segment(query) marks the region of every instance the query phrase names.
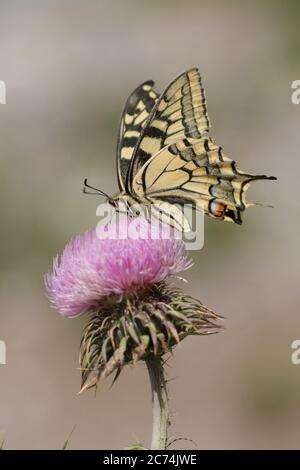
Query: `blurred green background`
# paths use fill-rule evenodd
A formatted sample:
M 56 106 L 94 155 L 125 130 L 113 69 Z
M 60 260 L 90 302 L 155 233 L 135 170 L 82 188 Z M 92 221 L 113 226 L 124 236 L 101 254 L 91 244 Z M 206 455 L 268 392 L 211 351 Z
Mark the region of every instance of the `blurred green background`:
M 300 169 L 299 140 L 300 107 L 291 103 L 291 82 L 300 78 L 299 1 L 192 1 L 84 0 L 0 1 L 0 78 L 7 84 L 7 105 L 0 105 L 0 202 L 1 206 L 0 337 L 7 344 L 7 365 L 0 367 L 0 434 L 6 438 L 6 449 L 61 448 L 73 425 L 78 424 L 70 442 L 70 449 L 122 448 L 136 441 L 149 445 L 151 433 L 151 398 L 146 369 L 143 364 L 127 368 L 112 389 L 109 380 L 101 386 L 96 399 L 91 391 L 79 397 L 78 346 L 86 318 L 63 319 L 50 307 L 44 291 L 43 274 L 52 266 L 52 258 L 72 236 L 96 225 L 97 198 L 83 196 L 81 189 L 84 178 L 112 195 L 117 189 L 115 150 L 120 113 L 126 97 L 140 82 L 152 78 L 159 92 L 177 74 L 192 66 L 198 66 L 203 77 L 214 138 L 243 170 L 276 175 L 279 181 L 259 183 L 250 191 L 252 200 L 275 205 L 274 209 L 259 207 L 248 209 L 242 227 L 207 220 L 204 249 L 192 254 L 196 265 L 184 275 L 189 283 L 187 289 L 209 306 L 227 317 L 225 333 L 207 338 L 187 338 L 169 361 L 169 370 L 172 417 L 171 436 L 193 438 L 199 448 L 300 448 L 300 368 L 291 364 L 291 342 L 300 338 L 299 302 L 299 173 Z M 173 448 L 189 448 L 192 444 L 179 441 Z

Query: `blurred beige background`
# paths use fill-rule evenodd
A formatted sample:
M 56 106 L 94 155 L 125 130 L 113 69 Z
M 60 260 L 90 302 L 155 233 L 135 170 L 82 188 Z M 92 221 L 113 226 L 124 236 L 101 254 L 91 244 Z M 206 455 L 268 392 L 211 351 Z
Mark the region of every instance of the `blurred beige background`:
M 206 220 L 205 249 L 191 254 L 197 263 L 186 275 L 189 292 L 227 317 L 225 334 L 204 338 L 187 338 L 169 362 L 169 377 L 176 377 L 170 384 L 172 419 L 171 436 L 193 438 L 199 448 L 300 448 L 300 366 L 291 365 L 291 342 L 300 338 L 299 301 L 299 177 L 300 167 L 299 140 L 300 106 L 291 104 L 291 82 L 300 78 L 299 1 L 210 1 L 178 1 L 38 0 L 0 1 L 0 79 L 7 83 L 7 105 L 0 105 L 1 240 L 0 293 L 1 298 L 0 337 L 7 344 L 7 366 L 0 365 L 0 428 L 7 449 L 60 449 L 73 426 L 77 427 L 70 441 L 70 449 L 122 448 L 138 440 L 149 446 L 152 425 L 150 391 L 145 367 L 127 368 L 111 390 L 109 381 L 103 384 L 96 398 L 92 391 L 79 397 L 78 347 L 85 318 L 63 319 L 49 305 L 44 292 L 43 275 L 51 266 L 53 257 L 73 235 L 95 226 L 97 199 L 83 196 L 81 189 L 84 177 L 110 194 L 116 191 L 115 149 L 120 112 L 127 95 L 141 82 L 152 77 L 159 92 L 177 74 L 190 66 L 198 66 L 203 76 L 214 138 L 245 170 L 276 175 L 279 182 L 258 183 L 251 191 L 252 200 L 275 205 L 274 209 L 257 207 L 248 210 L 242 227 Z M 190 448 L 191 443 L 177 442 L 173 448 Z

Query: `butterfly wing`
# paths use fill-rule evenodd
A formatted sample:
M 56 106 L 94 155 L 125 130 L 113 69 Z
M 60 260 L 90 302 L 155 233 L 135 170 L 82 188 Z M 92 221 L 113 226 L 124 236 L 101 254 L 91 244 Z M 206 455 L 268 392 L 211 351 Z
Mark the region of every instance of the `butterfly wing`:
M 163 148 L 171 145 L 185 138 L 199 139 L 208 132 L 210 126 L 207 114 L 205 96 L 198 70 L 194 68 L 183 73 L 172 82 L 157 101 L 142 130 L 131 159 L 129 172 L 128 187 L 130 193 L 132 189 L 133 180 L 135 176 L 145 163 L 149 160 Z
M 139 86 L 129 97 L 126 103 L 123 111 L 120 125 L 119 136 L 117 147 L 117 167 L 119 187 L 121 191 L 125 190 L 128 171 L 133 153 L 142 130 L 153 107 L 159 95 L 153 90 L 154 81 L 147 81 Z
M 263 179 L 277 179 L 263 175 L 246 174 L 238 169 L 235 162 L 224 153 L 221 147 L 217 146 L 210 138 L 206 137 L 198 140 L 190 139 L 184 139 L 163 149 L 149 160 L 139 171 L 133 180 L 133 192 L 137 197 L 146 199 L 150 202 L 163 201 L 182 204 L 191 203 L 197 208 L 201 209 L 209 216 L 222 220 L 232 221 L 241 224 L 241 214 L 248 205 L 246 201 L 246 193 L 252 181 Z

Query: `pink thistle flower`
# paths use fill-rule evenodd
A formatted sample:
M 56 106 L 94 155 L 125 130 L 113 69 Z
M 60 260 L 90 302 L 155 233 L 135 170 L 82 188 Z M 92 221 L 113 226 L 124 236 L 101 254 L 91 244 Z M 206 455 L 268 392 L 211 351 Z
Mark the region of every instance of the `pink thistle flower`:
M 68 317 L 75 317 L 88 311 L 95 311 L 106 298 L 113 295 L 121 297 L 125 294 L 149 287 L 162 281 L 173 275 L 190 267 L 192 263 L 187 257 L 184 242 L 173 234 L 166 236 L 166 232 L 162 230 L 150 233 L 151 226 L 142 218 L 136 219 L 122 220 L 112 225 L 103 227 L 98 232 L 94 230 L 88 231 L 82 236 L 77 236 L 67 244 L 61 256 L 57 255 L 54 260 L 52 273 L 48 272 L 45 278 L 46 289 L 51 302 L 61 315 Z M 108 228 L 112 234 L 111 228 L 116 229 L 118 234 L 122 233 L 126 237 L 113 239 L 104 236 Z M 130 234 L 130 228 L 138 228 L 138 232 L 133 230 Z
M 175 232 L 160 225 L 149 224 L 142 216 L 109 224 L 76 237 L 66 246 L 61 256 L 55 257 L 52 271 L 45 276 L 46 289 L 52 304 L 64 317 L 74 317 L 86 312 L 91 314 L 81 340 L 79 363 L 81 371 L 81 391 L 94 386 L 102 379 L 114 372 L 118 375 L 123 367 L 154 356 L 159 357 L 171 350 L 179 342 L 189 335 L 202 335 L 216 333 L 221 330 L 221 317 L 190 296 L 166 282 L 169 277 L 191 266 L 183 241 L 175 237 Z

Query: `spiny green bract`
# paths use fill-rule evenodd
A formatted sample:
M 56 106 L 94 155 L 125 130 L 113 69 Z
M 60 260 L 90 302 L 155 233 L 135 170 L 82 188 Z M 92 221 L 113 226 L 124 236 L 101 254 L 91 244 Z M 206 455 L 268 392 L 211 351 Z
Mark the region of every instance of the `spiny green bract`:
M 123 366 L 127 364 L 135 364 L 138 360 L 145 359 L 149 354 L 160 355 L 171 351 L 173 347 L 188 335 L 205 335 L 219 332 L 222 328 L 221 323 L 222 317 L 206 307 L 199 301 L 185 294 L 182 290 L 168 285 L 163 282 L 149 288 L 128 294 L 121 299 L 117 297 L 110 297 L 97 312 L 93 313 L 88 324 L 83 333 L 80 350 L 80 366 L 82 373 L 81 391 L 96 385 L 100 380 L 115 372 L 117 378 Z

